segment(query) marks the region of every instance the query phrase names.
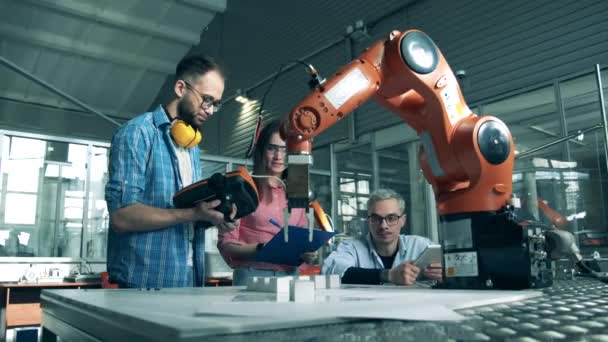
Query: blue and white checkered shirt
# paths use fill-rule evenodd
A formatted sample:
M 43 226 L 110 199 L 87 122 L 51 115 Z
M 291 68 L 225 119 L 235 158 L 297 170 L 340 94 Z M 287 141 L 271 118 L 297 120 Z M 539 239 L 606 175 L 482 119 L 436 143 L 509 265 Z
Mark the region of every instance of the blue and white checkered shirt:
M 172 196 L 182 187 L 175 147 L 170 134 L 170 120 L 161 105 L 153 111 L 142 114 L 127 122 L 116 131 L 113 137 L 110 152 L 109 179 L 105 189 L 105 198 L 110 212 L 136 203 L 161 208 L 173 208 Z M 140 232 L 117 233 L 110 227 L 108 239 L 107 267 L 111 280 L 130 287 L 148 288 L 179 287 L 192 286 L 193 282 L 188 267 L 189 240 L 188 235 L 188 224 L 177 224 L 159 230 Z M 193 262 L 198 286 L 204 282 L 204 229 L 195 229 L 193 241 Z M 193 173 L 193 182 L 201 179 L 201 169 L 198 146 L 189 150 Z

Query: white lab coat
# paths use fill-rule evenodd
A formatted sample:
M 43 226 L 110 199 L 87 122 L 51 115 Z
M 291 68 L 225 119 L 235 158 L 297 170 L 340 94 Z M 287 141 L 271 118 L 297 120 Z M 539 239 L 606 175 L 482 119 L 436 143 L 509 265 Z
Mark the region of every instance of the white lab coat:
M 385 269 L 380 257 L 374 249 L 370 234 L 368 233 L 365 238 L 351 239 L 342 241 L 336 250 L 329 255 L 325 260 L 322 267 L 321 274 L 339 274 L 341 278 L 349 267 L 355 267 L 373 269 Z M 400 235 L 398 250 L 393 263 L 392 268 L 406 261 L 415 260 L 424 250 L 430 244 L 434 244 L 431 240 L 425 237 L 413 235 Z

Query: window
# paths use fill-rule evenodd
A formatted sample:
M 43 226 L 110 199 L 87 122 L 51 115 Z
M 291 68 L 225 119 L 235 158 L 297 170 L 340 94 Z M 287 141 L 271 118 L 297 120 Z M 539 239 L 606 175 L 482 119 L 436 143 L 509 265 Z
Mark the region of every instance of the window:
M 362 235 L 366 232 L 367 202 L 372 186 L 372 178 L 371 147 L 370 143 L 354 147 L 336 154 L 337 167 L 338 173 L 338 187 L 339 193 L 337 197 L 337 204 L 336 231 L 352 236 L 358 236 Z
M 107 148 L 97 147 L 80 143 L 33 138 L 7 134 L 2 136 L 2 153 L 0 165 L 1 182 L 0 203 L 0 256 L 71 257 L 105 257 L 105 248 L 107 229 L 107 213 L 103 196 L 107 170 Z M 86 238 L 87 250 L 81 255 L 82 240 Z M 96 230 L 101 231 L 103 236 L 94 234 Z M 83 230 L 84 222 L 88 222 L 87 229 Z M 87 195 L 87 185 L 89 201 L 85 206 Z M 92 168 L 86 166 L 90 159 Z
M 46 147 L 46 143 L 40 140 L 5 136 L 3 140 L 2 175 L 3 182 L 6 182 L 6 186 L 3 225 L 32 225 L 36 224 L 36 211 L 41 167 L 42 169 Z

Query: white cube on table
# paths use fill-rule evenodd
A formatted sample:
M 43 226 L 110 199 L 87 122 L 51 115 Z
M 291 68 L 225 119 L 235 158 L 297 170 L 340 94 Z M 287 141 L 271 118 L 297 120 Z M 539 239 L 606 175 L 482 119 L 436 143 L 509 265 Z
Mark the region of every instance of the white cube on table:
M 290 300 L 294 302 L 298 302 L 307 303 L 314 302 L 315 296 L 315 286 L 313 281 L 307 280 L 290 280 L 290 286 L 291 290 L 290 293 Z
M 325 288 L 332 289 L 337 289 L 341 287 L 341 280 L 339 275 L 337 274 L 328 274 L 327 276 L 326 274 L 327 287 Z
M 327 279 L 326 275 L 314 275 L 312 281 L 313 281 L 315 285 L 315 289 L 326 289 L 327 287 Z
M 270 286 L 272 291 L 267 291 L 269 292 L 280 293 L 289 293 L 290 291 L 290 281 L 294 278 L 289 276 L 287 277 L 272 277 L 270 281 Z

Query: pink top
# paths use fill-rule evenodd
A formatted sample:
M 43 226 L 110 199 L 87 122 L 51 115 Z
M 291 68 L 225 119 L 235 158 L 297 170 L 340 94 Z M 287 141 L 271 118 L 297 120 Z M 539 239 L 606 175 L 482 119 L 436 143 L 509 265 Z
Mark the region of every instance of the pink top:
M 282 224 L 283 220 L 283 210 L 287 207 L 287 203 L 285 191 L 280 187 L 270 187 L 272 194 L 272 199 L 271 203 L 260 203 L 256 211 L 251 214 L 241 218 L 239 226 L 234 230 L 228 233 L 220 233 L 218 237 L 218 248 L 224 259 L 232 268 L 241 267 L 249 267 L 260 269 L 278 271 L 293 271 L 295 267 L 286 265 L 282 265 L 242 260 L 234 258 L 224 248 L 227 243 L 231 243 L 240 245 L 249 244 L 267 243 L 275 235 L 281 230 L 270 222 L 270 217 Z M 293 209 L 289 219 L 289 225 L 307 227 L 307 222 L 305 210 L 301 209 Z

